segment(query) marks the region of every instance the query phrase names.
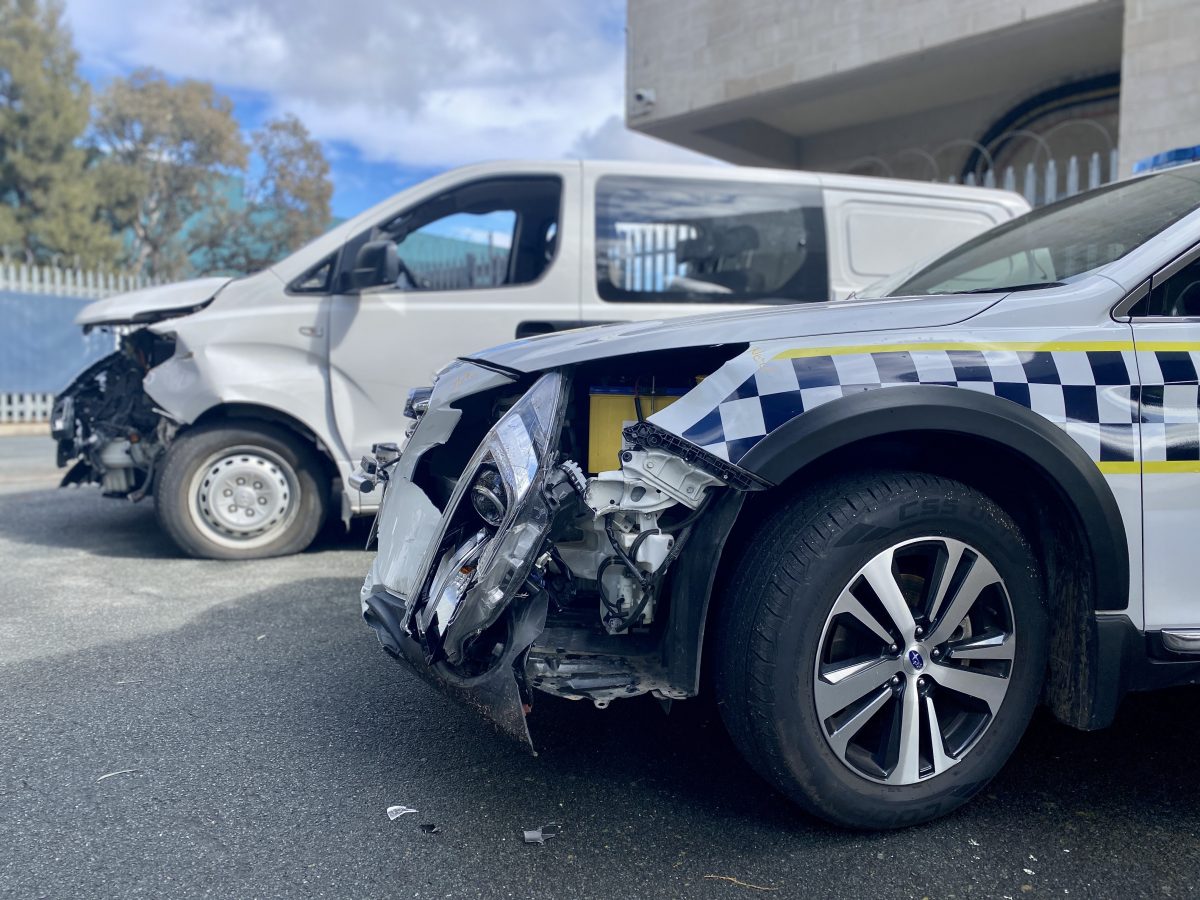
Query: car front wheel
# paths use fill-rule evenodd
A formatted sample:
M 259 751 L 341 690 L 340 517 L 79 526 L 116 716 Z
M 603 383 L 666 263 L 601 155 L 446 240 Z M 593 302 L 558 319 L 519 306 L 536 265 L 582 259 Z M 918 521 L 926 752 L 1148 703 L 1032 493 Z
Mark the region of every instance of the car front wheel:
M 303 551 L 311 542 L 325 520 L 327 497 L 317 457 L 298 437 L 283 429 L 256 423 L 204 426 L 181 434 L 169 448 L 155 488 L 156 507 L 161 524 L 178 545 L 192 557 L 226 559 L 247 559 L 286 555 Z
M 979 791 L 1007 760 L 1025 729 L 1039 695 L 1045 665 L 1047 627 L 1034 553 L 1012 519 L 986 496 L 959 482 L 921 473 L 881 473 L 845 477 L 801 495 L 779 509 L 759 528 L 729 581 L 718 621 L 717 699 L 732 738 L 753 766 L 806 809 L 837 824 L 866 828 L 889 828 L 918 823 L 948 812 Z

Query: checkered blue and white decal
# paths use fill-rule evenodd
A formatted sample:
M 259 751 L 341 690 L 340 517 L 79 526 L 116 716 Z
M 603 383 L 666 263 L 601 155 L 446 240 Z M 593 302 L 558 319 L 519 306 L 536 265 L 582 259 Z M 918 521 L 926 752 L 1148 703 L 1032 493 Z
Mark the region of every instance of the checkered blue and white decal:
M 1105 472 L 1129 471 L 1142 460 L 1200 460 L 1200 403 L 1197 372 L 1200 353 L 1173 349 L 1148 349 L 1135 355 L 1133 342 L 1108 341 L 1096 343 L 1010 344 L 929 343 L 862 347 L 790 348 L 783 342 L 754 345 L 711 375 L 684 398 L 650 418 L 651 422 L 734 464 L 760 441 L 792 418 L 823 404 L 857 392 L 917 384 L 940 385 L 991 394 L 1022 405 L 1064 429 Z M 1139 423 L 1145 448 L 1139 447 Z

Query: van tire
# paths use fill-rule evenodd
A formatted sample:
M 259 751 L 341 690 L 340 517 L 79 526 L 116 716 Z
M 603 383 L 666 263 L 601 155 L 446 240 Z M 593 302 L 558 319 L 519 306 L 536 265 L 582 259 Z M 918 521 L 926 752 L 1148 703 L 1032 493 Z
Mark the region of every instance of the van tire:
M 276 426 L 247 421 L 214 423 L 182 432 L 167 449 L 154 490 L 158 521 L 179 548 L 192 557 L 214 559 L 252 559 L 290 555 L 306 550 L 324 523 L 329 505 L 329 494 L 319 458 L 314 449 L 294 433 Z

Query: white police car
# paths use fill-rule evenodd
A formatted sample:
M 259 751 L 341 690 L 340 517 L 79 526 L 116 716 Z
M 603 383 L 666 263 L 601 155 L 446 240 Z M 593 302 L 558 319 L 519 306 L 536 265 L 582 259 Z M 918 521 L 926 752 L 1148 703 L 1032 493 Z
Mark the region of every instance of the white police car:
M 1004 224 L 889 286 L 878 299 L 599 328 L 512 343 L 456 362 L 443 370 L 402 455 L 384 451 L 357 476 L 362 487 L 386 490 L 379 520 L 379 552 L 361 592 L 364 615 L 388 650 L 525 741 L 537 691 L 606 704 L 642 692 L 677 700 L 713 690 L 735 743 L 759 772 L 810 811 L 846 826 L 891 827 L 927 820 L 960 805 L 1001 769 L 1040 702 L 1066 723 L 1089 730 L 1110 723 L 1123 692 L 1194 681 L 1200 656 L 1195 540 L 1200 514 L 1200 167 L 1183 167 L 1103 187 Z

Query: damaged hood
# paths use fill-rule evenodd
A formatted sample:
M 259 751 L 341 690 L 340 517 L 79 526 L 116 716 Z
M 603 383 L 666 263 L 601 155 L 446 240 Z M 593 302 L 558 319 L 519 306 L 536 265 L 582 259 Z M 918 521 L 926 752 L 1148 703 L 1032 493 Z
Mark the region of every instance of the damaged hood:
M 86 327 L 105 325 L 143 324 L 185 314 L 205 305 L 232 279 L 222 276 L 204 278 L 146 288 L 109 297 L 90 304 L 82 309 L 75 318 L 75 324 Z
M 507 343 L 473 355 L 467 359 L 525 374 L 603 358 L 645 352 L 786 338 L 802 338 L 841 334 L 941 327 L 957 324 L 982 312 L 1003 299 L 1003 292 L 983 295 L 957 295 L 806 303 L 672 319 L 613 324 L 545 335 Z

